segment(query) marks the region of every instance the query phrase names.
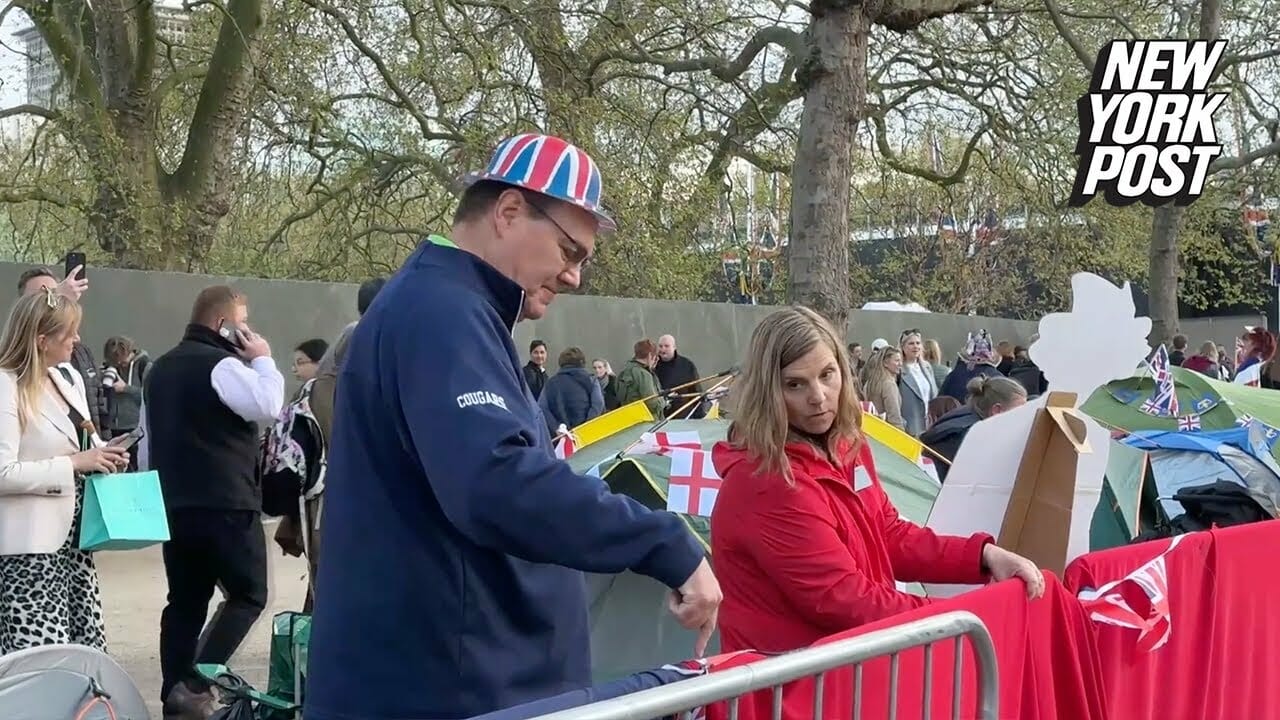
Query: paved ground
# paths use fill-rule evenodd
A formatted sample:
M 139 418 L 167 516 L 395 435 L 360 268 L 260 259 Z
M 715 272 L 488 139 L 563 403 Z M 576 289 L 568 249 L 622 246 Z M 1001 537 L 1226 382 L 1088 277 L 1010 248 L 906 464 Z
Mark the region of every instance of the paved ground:
M 158 645 L 159 617 L 165 603 L 166 586 L 159 546 L 138 551 L 102 553 L 97 556 L 97 564 L 104 595 L 103 600 L 110 652 L 132 677 L 149 703 L 153 720 L 160 720 Z M 270 635 L 269 617 L 279 611 L 300 609 L 305 595 L 305 562 L 283 556 L 271 541 L 272 525 L 267 530 L 271 585 L 270 605 L 230 665 L 257 687 L 265 686 Z

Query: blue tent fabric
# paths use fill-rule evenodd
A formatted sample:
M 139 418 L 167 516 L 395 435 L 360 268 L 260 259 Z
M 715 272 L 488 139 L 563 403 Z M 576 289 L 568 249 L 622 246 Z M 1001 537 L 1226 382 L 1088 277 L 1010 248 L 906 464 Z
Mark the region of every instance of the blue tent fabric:
M 1207 431 L 1174 431 L 1152 430 L 1135 432 L 1122 439 L 1122 443 L 1135 448 L 1149 451 L 1162 449 L 1212 453 L 1217 455 L 1217 448 L 1222 444 L 1232 445 L 1243 450 L 1249 450 L 1248 431 L 1244 426 L 1225 430 Z
M 474 717 L 469 720 L 523 720 L 578 707 L 665 685 L 682 680 L 705 674 L 707 670 L 694 661 L 641 672 L 602 684 L 566 693 Z
M 1149 453 L 1155 482 L 1162 504 L 1171 517 L 1181 511 L 1181 504 L 1171 499 L 1179 489 L 1225 480 L 1243 486 L 1267 513 L 1275 516 L 1280 508 L 1280 470 L 1271 453 L 1272 440 L 1255 425 L 1212 431 L 1138 431 L 1120 440 L 1123 444 Z
M 1222 445 L 1233 447 L 1246 453 L 1268 466 L 1272 464 L 1268 461 L 1275 439 L 1251 426 L 1209 431 L 1172 431 L 1154 430 L 1134 432 L 1121 440 L 1124 445 L 1147 451 L 1165 450 L 1208 453 L 1220 458 Z

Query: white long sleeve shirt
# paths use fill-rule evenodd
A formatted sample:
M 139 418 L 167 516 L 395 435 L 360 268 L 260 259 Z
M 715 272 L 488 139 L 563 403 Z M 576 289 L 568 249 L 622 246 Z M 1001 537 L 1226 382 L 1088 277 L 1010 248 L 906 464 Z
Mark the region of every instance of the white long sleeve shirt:
M 271 356 L 257 357 L 248 364 L 236 357 L 227 357 L 216 364 L 210 374 L 210 381 L 215 392 L 224 405 L 248 422 L 265 423 L 274 421 L 284 407 L 285 381 Z M 140 409 L 139 422 L 145 433 L 135 449 L 140 470 L 149 469 L 148 438 L 150 431 L 144 402 Z

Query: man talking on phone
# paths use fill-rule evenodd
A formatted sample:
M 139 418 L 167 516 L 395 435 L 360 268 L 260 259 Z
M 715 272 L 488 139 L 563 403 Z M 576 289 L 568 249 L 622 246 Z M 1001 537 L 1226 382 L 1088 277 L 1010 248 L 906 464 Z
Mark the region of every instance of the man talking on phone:
M 190 321 L 179 344 L 154 362 L 145 381 L 142 424 L 146 431 L 139 452 L 160 476 L 172 539 L 162 546 L 169 600 L 162 614 L 160 631 L 161 693 L 165 716 L 203 720 L 213 711 L 213 696 L 194 672 L 195 663 L 226 664 L 266 605 L 268 589 L 265 539 L 260 517 L 261 495 L 257 477 L 258 423 L 272 422 L 283 407 L 285 383 L 271 356 L 267 341 L 249 329 L 247 299 L 226 285 L 206 287 L 195 300 Z M 226 594 L 225 606 L 208 627 L 203 645 L 198 648 L 212 596 L 219 585 Z

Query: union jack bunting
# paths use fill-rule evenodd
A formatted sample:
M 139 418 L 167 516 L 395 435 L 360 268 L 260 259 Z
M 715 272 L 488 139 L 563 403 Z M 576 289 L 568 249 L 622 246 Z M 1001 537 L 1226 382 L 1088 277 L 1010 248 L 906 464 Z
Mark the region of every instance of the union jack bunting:
M 1253 419 L 1250 415 L 1246 414 L 1242 414 L 1237 419 L 1235 424 L 1242 427 L 1248 427 L 1253 423 Z
M 1186 416 L 1178 417 L 1178 431 L 1192 431 L 1201 429 L 1201 423 L 1198 415 L 1190 415 Z
M 1149 414 L 1165 417 L 1176 417 L 1179 412 L 1179 406 L 1175 388 L 1173 376 L 1166 347 L 1162 344 L 1152 355 L 1148 363 L 1155 384 L 1155 388 L 1153 396 L 1148 403 L 1144 403 L 1143 410 Z
M 1093 621 L 1105 624 L 1138 630 L 1137 644 L 1139 651 L 1152 652 L 1163 646 L 1170 637 L 1172 615 L 1169 601 L 1167 568 L 1165 560 L 1185 535 L 1173 536 L 1167 549 L 1124 578 L 1104 585 L 1096 590 L 1084 590 L 1079 593 L 1079 599 Z M 1132 600 L 1144 596 L 1148 604 L 1143 613 L 1133 607 Z

